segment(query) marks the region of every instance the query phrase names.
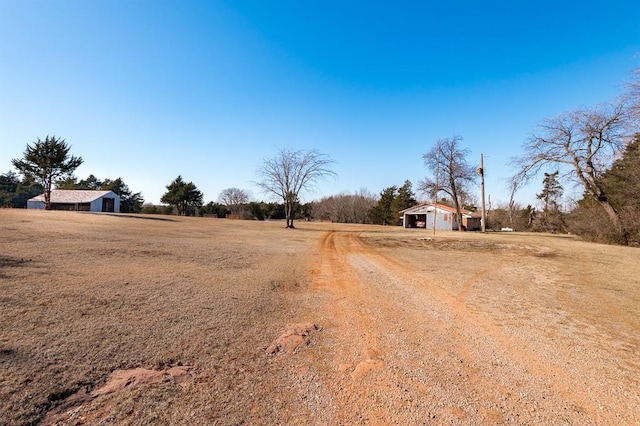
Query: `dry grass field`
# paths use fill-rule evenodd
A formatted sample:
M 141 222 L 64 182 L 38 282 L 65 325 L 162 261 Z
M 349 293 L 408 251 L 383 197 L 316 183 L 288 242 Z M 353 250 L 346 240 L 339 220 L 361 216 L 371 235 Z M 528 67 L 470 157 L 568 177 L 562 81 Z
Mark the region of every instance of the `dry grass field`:
M 0 210 L 0 424 L 114 424 L 137 425 L 160 424 L 591 424 L 640 424 L 640 250 L 592 244 L 564 236 L 509 234 L 444 233 L 388 227 L 298 223 L 296 230 L 285 230 L 280 223 L 155 216 Z

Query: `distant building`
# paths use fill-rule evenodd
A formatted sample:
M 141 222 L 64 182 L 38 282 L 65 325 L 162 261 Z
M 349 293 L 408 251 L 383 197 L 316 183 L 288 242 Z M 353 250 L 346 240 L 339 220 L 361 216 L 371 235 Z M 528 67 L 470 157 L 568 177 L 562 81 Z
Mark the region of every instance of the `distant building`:
M 423 204 L 401 211 L 404 228 L 417 228 L 434 229 L 434 222 L 436 230 L 459 230 L 459 225 L 456 216 L 456 209 L 442 204 Z M 461 209 L 462 221 L 462 226 L 467 230 L 472 231 L 481 229 L 481 214 L 463 209 Z
M 82 190 L 51 190 L 51 210 L 85 211 L 96 212 L 120 212 L 120 197 L 112 191 Z M 45 209 L 44 193 L 27 200 L 27 209 Z

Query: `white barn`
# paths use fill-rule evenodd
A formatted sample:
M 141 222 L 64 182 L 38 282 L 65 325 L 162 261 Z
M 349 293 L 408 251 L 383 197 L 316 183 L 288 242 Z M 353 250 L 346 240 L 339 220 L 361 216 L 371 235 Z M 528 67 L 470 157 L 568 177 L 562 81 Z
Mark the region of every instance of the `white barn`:
M 96 212 L 120 212 L 120 197 L 112 191 L 84 190 L 52 190 L 50 201 L 52 210 L 84 211 Z M 44 193 L 27 200 L 27 209 L 45 209 Z
M 442 204 L 421 204 L 402 211 L 403 226 L 406 228 L 417 228 L 434 229 L 434 221 L 435 223 L 435 229 L 445 231 L 458 230 L 459 226 L 456 216 L 456 209 Z M 461 211 L 463 228 L 469 230 L 479 230 L 481 227 L 481 214 L 463 209 Z

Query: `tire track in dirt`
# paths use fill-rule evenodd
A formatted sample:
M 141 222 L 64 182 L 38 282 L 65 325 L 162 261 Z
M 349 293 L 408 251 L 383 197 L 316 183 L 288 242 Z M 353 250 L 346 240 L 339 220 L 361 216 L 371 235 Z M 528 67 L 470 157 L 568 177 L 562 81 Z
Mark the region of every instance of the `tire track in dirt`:
M 360 286 L 355 285 L 357 278 L 345 260 L 349 253 L 349 248 L 341 244 L 336 244 L 336 240 L 344 236 L 337 232 L 330 232 L 322 239 L 321 266 L 319 274 L 313 281 L 314 289 L 319 287 L 329 292 L 333 298 L 333 314 L 336 324 L 347 325 L 354 330 L 361 330 L 360 339 L 364 341 L 361 351 L 366 354 L 368 360 L 375 363 L 378 352 L 376 339 L 368 330 L 367 324 L 368 320 L 366 315 L 354 315 L 352 301 L 363 299 Z
M 455 389 L 455 382 L 434 369 L 431 363 L 445 366 L 458 361 L 449 359 L 454 350 L 438 343 L 445 339 L 429 337 L 439 330 L 432 323 L 445 323 L 441 317 L 447 313 L 436 313 L 434 317 L 425 314 L 412 302 L 410 292 L 395 278 L 370 263 L 368 250 L 353 233 L 331 232 L 324 236 L 321 245 L 321 261 L 313 280 L 315 290 L 327 298 L 319 309 L 326 314 L 324 332 L 328 342 L 320 358 L 311 361 L 329 395 L 334 399 L 324 405 L 336 405 L 333 416 L 322 419 L 331 423 L 370 422 L 374 424 L 385 424 L 390 420 L 398 424 L 416 424 L 426 420 L 460 422 L 468 417 L 456 404 L 454 394 L 469 393 L 463 389 Z M 484 409 L 486 419 L 497 419 L 501 416 L 497 410 Z M 470 401 L 470 394 L 461 398 Z M 323 413 L 332 412 L 322 407 Z
M 614 420 L 609 412 L 603 412 L 603 404 L 618 412 L 626 408 L 604 395 L 598 395 L 599 400 L 595 399 L 582 379 L 587 370 L 574 374 L 569 373 L 565 368 L 549 359 L 542 359 L 531 346 L 533 342 L 527 342 L 504 331 L 502 327 L 480 313 L 468 308 L 464 302 L 474 280 L 491 273 L 489 268 L 476 272 L 465 285 L 462 292 L 457 295 L 448 292 L 424 277 L 408 265 L 396 262 L 371 248 L 354 235 L 352 239 L 358 246 L 358 251 L 365 254 L 385 269 L 405 282 L 421 282 L 431 294 L 435 294 L 439 302 L 451 308 L 455 323 L 459 325 L 453 329 L 455 333 L 452 337 L 456 342 L 456 347 L 462 357 L 472 359 L 474 351 L 473 342 L 468 339 L 470 332 L 481 334 L 483 340 L 491 340 L 535 378 L 543 381 L 563 400 L 568 402 L 580 411 L 587 411 L 589 418 L 609 422 Z M 473 377 L 481 377 L 480 371 L 472 369 Z M 580 383 L 584 386 L 575 386 Z M 480 380 L 475 381 L 481 385 Z
M 322 238 L 320 262 L 313 275 L 313 292 L 318 295 L 317 308 L 323 317 L 326 342 L 321 355 L 308 360 L 325 390 L 325 401 L 317 405 L 326 409 L 324 420 L 332 422 L 370 422 L 384 424 L 386 419 L 412 423 L 420 419 L 453 422 L 501 422 L 580 421 L 584 423 L 614 421 L 609 410 L 625 409 L 603 395 L 591 395 L 585 383 L 552 360 L 541 358 L 528 342 L 512 335 L 493 320 L 464 303 L 474 281 L 490 273 L 490 267 L 479 271 L 470 277 L 459 294 L 452 294 L 410 266 L 388 257 L 365 244 L 355 232 L 335 232 L 326 233 Z

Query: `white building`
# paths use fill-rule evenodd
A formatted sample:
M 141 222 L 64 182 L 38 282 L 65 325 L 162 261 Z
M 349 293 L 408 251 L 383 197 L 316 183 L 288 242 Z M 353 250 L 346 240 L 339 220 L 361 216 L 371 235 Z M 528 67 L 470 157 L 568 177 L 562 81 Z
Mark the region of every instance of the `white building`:
M 52 190 L 50 198 L 51 206 L 52 210 L 86 211 L 97 212 L 120 212 L 120 197 L 112 191 L 82 190 Z M 27 200 L 27 209 L 45 209 L 44 193 Z
M 417 228 L 434 229 L 434 221 L 436 229 L 445 231 L 458 230 L 459 226 L 456 217 L 456 209 L 442 204 L 421 204 L 402 211 L 403 226 L 406 228 Z M 481 227 L 481 214 L 463 209 L 461 211 L 463 228 L 467 230 L 479 230 Z

